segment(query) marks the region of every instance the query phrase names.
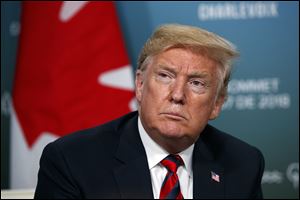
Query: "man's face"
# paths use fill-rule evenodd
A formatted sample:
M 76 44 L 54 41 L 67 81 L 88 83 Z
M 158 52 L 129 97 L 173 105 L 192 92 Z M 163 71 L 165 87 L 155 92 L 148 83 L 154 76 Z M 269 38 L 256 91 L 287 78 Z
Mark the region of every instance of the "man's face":
M 220 111 L 223 103 L 223 99 L 217 99 L 217 95 L 219 80 L 219 70 L 216 62 L 203 55 L 194 53 L 187 49 L 179 48 L 172 48 L 153 57 L 144 71 L 137 71 L 136 78 L 136 96 L 139 103 L 139 112 L 142 123 L 148 134 L 159 143 L 163 140 L 174 139 L 183 139 L 188 143 L 194 143 L 210 119 L 216 118 Z

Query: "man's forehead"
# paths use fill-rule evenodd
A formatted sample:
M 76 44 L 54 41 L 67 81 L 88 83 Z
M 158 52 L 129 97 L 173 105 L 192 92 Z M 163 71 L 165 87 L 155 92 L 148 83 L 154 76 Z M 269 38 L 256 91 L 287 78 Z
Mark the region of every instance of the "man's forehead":
M 187 49 L 179 48 L 172 48 L 174 49 L 169 49 L 158 54 L 153 56 L 152 59 L 155 62 L 162 62 L 175 65 L 176 64 L 181 63 L 179 64 L 194 65 L 204 65 L 202 64 L 209 65 L 215 65 L 216 61 L 212 59 L 206 54 L 193 52 Z

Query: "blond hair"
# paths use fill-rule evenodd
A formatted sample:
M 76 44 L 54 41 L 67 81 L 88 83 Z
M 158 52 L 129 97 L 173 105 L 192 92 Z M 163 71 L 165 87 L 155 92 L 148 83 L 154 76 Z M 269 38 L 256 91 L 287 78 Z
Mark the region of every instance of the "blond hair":
M 144 71 L 149 62 L 148 63 L 149 58 L 150 58 L 169 49 L 174 48 L 186 48 L 199 53 L 204 54 L 211 59 L 215 61 L 219 64 L 221 71 L 221 83 L 219 86 L 218 96 L 222 96 L 227 99 L 227 89 L 230 78 L 232 66 L 232 62 L 233 58 L 237 57 L 238 53 L 234 45 L 225 39 L 213 33 L 203 29 L 196 27 L 184 25 L 176 24 L 166 24 L 157 28 L 152 35 L 147 41 L 142 49 L 138 59 L 138 70 Z

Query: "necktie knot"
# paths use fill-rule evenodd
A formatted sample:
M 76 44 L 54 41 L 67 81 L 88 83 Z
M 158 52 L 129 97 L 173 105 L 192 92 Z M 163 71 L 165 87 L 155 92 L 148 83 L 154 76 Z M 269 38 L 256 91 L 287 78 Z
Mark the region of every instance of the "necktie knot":
M 176 172 L 179 166 L 183 165 L 183 161 L 181 157 L 178 155 L 171 154 L 169 155 L 161 161 L 161 163 L 165 168 L 166 166 L 167 170 L 173 173 L 177 173 Z

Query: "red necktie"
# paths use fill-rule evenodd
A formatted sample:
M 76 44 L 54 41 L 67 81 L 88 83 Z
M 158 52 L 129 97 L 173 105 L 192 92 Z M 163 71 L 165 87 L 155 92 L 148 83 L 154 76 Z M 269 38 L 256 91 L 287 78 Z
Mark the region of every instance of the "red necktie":
M 182 192 L 181 194 L 180 188 L 179 181 L 178 177 L 176 173 L 177 169 L 180 165 L 183 165 L 183 161 L 179 155 L 171 155 L 173 154 L 169 155 L 164 159 L 161 162 L 162 165 L 167 168 L 168 171 L 162 185 L 160 193 L 160 199 L 183 199 Z

